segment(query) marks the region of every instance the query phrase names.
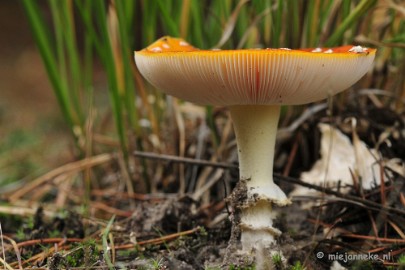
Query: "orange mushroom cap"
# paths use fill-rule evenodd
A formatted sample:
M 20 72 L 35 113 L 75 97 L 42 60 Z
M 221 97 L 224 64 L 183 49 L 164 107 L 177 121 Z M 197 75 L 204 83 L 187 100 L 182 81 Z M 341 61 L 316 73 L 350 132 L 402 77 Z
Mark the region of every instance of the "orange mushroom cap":
M 183 40 L 167 37 L 163 37 L 143 50 L 135 52 L 135 61 L 140 72 L 151 84 L 169 94 L 179 98 L 200 104 L 206 104 L 226 106 L 237 105 L 303 104 L 320 100 L 344 90 L 360 79 L 369 69 L 374 59 L 376 50 L 357 46 L 345 46 L 334 48 L 317 48 L 293 50 L 283 48 L 277 49 L 212 50 L 200 50 L 193 47 Z

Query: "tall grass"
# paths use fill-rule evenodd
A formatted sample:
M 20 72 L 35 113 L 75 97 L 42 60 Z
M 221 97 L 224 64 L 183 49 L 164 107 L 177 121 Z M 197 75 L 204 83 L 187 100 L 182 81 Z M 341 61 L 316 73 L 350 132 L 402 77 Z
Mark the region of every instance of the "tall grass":
M 377 63 L 379 67 L 370 81 L 375 87 L 386 88 L 404 97 L 403 82 L 381 72 L 385 66 L 392 65 L 405 69 L 400 63 L 404 61 L 405 27 L 403 9 L 393 1 L 359 0 L 239 0 L 202 1 L 186 0 L 130 0 L 126 1 L 54 0 L 43 1 L 33 0 L 22 0 L 23 4 L 47 72 L 69 131 L 76 142 L 79 155 L 94 155 L 92 129 L 100 130 L 96 126 L 89 129 L 89 123 L 97 124 L 101 121 L 94 121 L 95 95 L 99 91 L 94 84 L 95 63 L 101 62 L 107 79 L 110 105 L 115 127 L 114 137 L 119 141 L 119 148 L 129 168 L 131 150 L 158 147 L 159 143 L 151 144 L 150 137 L 165 141 L 160 132 L 166 110 L 159 105 L 166 100 L 162 94 L 155 92 L 145 83 L 137 72 L 133 60 L 133 51 L 141 49 L 163 35 L 181 36 L 197 47 L 208 49 L 218 47 L 225 49 L 255 47 L 307 47 L 330 46 L 351 43 L 381 47 Z M 212 108 L 207 107 L 208 123 L 212 124 Z M 147 172 L 144 176 L 146 188 L 150 189 Z M 144 127 L 145 122 L 149 124 L 148 128 Z M 145 162 L 143 172 L 147 171 Z

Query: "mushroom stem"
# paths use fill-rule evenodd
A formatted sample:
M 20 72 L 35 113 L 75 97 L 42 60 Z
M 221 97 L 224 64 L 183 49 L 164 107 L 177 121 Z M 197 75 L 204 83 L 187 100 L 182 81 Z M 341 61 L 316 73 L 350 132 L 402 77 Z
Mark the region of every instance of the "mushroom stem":
M 265 105 L 238 105 L 229 107 L 230 110 L 236 136 L 238 150 L 240 179 L 246 182 L 247 194 L 245 201 L 240 205 L 241 215 L 241 221 L 240 225 L 241 233 L 241 242 L 244 250 L 248 251 L 269 246 L 275 242 L 275 236 L 277 236 L 282 232 L 272 227 L 274 216 L 272 209 L 272 204 L 283 206 L 289 204 L 290 202 L 284 193 L 273 181 L 273 164 L 275 143 L 280 112 L 280 105 L 263 106 Z

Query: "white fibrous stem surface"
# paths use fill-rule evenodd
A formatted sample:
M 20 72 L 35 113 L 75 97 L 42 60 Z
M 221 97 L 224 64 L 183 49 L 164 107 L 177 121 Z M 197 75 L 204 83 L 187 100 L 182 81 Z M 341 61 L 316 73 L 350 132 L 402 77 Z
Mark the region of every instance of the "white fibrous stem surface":
M 235 132 L 238 148 L 239 166 L 240 180 L 246 182 L 247 192 L 247 197 L 245 202 L 241 202 L 241 242 L 244 250 L 248 251 L 269 246 L 275 242 L 275 237 L 282 233 L 277 229 L 273 227 L 273 223 L 274 215 L 272 209 L 273 204 L 281 206 L 288 205 L 290 201 L 285 194 L 273 181 L 273 163 L 276 137 L 280 111 L 280 105 L 267 106 L 263 105 L 239 105 L 237 106 L 231 106 L 230 110 Z

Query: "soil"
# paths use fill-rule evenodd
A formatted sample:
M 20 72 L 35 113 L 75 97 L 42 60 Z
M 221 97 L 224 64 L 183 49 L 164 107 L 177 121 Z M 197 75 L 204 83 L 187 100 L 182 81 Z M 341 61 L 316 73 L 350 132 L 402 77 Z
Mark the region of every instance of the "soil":
M 117 218 L 109 230 L 109 236 L 106 240 L 114 252 L 110 254 L 114 259 L 116 269 L 255 269 L 252 256 L 237 256 L 239 233 L 232 230 L 232 214 L 213 226 L 208 226 L 215 207 L 206 208 L 186 196 L 179 198 L 169 198 L 152 201 L 137 201 L 136 206 L 129 218 Z M 367 240 L 343 237 L 346 230 L 363 235 L 373 231 L 367 218 L 395 220 L 400 228 L 405 224 L 405 217 L 387 213 L 383 217 L 380 211 L 364 211 L 364 207 L 348 202 L 324 201 L 322 208 L 315 205 L 309 208 L 303 208 L 303 204 L 298 201 L 289 206 L 276 209 L 278 216 L 274 226 L 283 231 L 274 250 L 281 254 L 283 259 L 270 267 L 261 269 L 290 269 L 299 262 L 308 269 L 328 269 L 334 261 L 332 259 L 316 257 L 320 254 L 349 254 L 363 253 L 367 248 Z M 63 252 L 63 244 L 60 252 L 50 253 L 47 258 L 36 260 L 36 267 L 43 267 L 47 266 L 51 269 L 82 269 L 74 266 L 85 266 L 89 269 L 109 269 L 109 264 L 104 255 L 105 249 L 95 242 L 104 237 L 105 223 L 90 222 L 74 212 L 67 212 L 51 219 L 45 216 L 43 210 L 39 208 L 31 224 L 23 220 L 14 220 L 14 228 L 23 228 L 24 239 L 18 239 L 22 242 L 31 239 L 47 239 L 58 236 L 67 239 L 71 238 L 88 239 L 83 242 L 72 245 L 66 245 L 67 250 Z M 342 266 L 359 269 L 387 269 L 382 260 L 354 261 L 344 261 L 343 258 L 340 262 Z M 29 245 L 20 249 L 23 259 L 42 252 L 45 247 L 51 248 L 53 246 L 43 243 L 39 245 Z M 375 253 L 382 256 L 385 251 L 403 249 L 403 244 L 395 245 L 379 245 L 380 251 Z M 401 186 L 403 192 L 405 178 L 399 178 L 392 184 Z M 15 261 L 15 254 L 7 252 L 7 261 Z M 387 230 L 386 238 L 395 237 L 395 230 Z M 378 201 L 378 189 L 369 193 Z M 8 230 L 2 231 L 9 235 L 12 231 L 8 225 Z M 162 238 L 167 240 L 149 242 L 147 241 Z M 390 261 L 395 261 L 399 254 L 395 254 Z M 224 207 L 218 214 L 227 213 Z M 397 209 L 403 209 L 396 201 Z M 175 237 L 164 238 L 177 233 Z M 331 231 L 331 223 L 335 229 Z M 389 190 L 391 185 L 386 185 Z

